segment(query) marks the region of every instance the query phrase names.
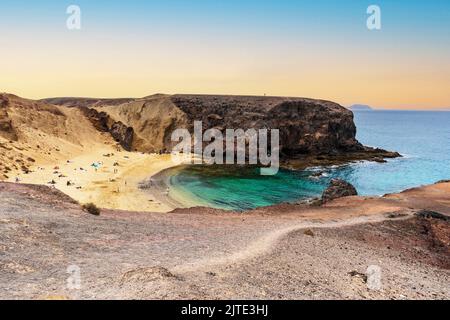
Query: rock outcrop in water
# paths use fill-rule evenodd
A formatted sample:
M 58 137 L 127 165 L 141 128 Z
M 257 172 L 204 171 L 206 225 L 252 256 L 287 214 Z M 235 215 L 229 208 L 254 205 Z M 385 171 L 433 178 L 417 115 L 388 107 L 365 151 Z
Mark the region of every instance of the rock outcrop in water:
M 349 183 L 343 180 L 339 179 L 332 179 L 329 186 L 328 187 L 323 193 L 322 198 L 322 203 L 326 203 L 339 198 L 358 195 L 357 191 L 355 187 Z
M 112 123 L 123 124 L 114 138 L 127 143 L 120 142 L 129 150 L 145 152 L 166 152 L 171 150 L 176 143 L 171 141 L 171 135 L 174 129 L 185 128 L 193 132 L 194 121 L 203 121 L 203 130 L 215 128 L 223 132 L 227 129 L 279 129 L 281 158 L 290 166 L 299 167 L 309 164 L 324 164 L 354 160 L 381 160 L 386 157 L 399 157 L 398 153 L 365 147 L 356 140 L 356 128 L 351 111 L 335 103 L 328 101 L 299 98 L 237 96 L 190 95 L 155 95 L 140 99 L 116 101 L 112 100 L 84 99 L 81 102 L 74 98 L 45 100 L 54 103 L 60 101 L 65 106 L 82 106 L 97 110 L 103 131 L 111 131 Z M 97 127 L 99 120 L 96 115 L 90 118 Z

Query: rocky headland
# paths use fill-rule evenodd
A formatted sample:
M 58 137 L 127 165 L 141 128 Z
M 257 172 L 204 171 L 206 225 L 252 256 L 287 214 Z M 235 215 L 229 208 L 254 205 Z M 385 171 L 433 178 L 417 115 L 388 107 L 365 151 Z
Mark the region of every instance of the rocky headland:
M 95 126 L 103 131 L 108 131 L 126 150 L 150 153 L 163 153 L 171 151 L 176 142 L 171 141 L 171 135 L 174 129 L 184 128 L 193 133 L 194 121 L 202 121 L 204 130 L 214 128 L 223 132 L 227 129 L 280 129 L 280 155 L 285 165 L 297 168 L 321 164 L 325 165 L 343 163 L 355 160 L 367 160 L 382 161 L 386 158 L 400 157 L 398 153 L 364 146 L 356 140 L 356 127 L 353 120 L 353 113 L 340 105 L 329 101 L 300 98 L 238 96 L 190 95 L 164 95 L 160 94 L 139 99 L 114 100 L 82 99 L 70 98 L 48 99 L 44 101 L 54 103 L 67 107 L 75 107 L 88 108 L 85 113 Z

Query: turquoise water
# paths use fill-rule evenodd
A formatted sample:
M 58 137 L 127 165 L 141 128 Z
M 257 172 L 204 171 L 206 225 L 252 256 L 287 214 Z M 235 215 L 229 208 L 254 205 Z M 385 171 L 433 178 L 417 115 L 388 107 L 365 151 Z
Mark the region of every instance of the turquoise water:
M 380 195 L 400 191 L 415 186 L 433 183 L 439 180 L 450 178 L 450 112 L 379 111 L 355 111 L 355 120 L 358 130 L 357 139 L 366 145 L 399 152 L 405 157 L 391 160 L 387 164 L 364 162 L 329 168 L 314 168 L 303 171 L 282 170 L 275 176 L 260 176 L 258 168 L 240 168 L 224 166 L 194 166 L 184 167 L 180 170 L 174 170 L 170 182 L 173 188 L 182 192 L 200 203 L 213 207 L 226 209 L 243 210 L 285 202 L 291 202 L 320 195 L 331 179 L 336 177 L 341 178 L 353 184 L 361 195 Z M 312 176 L 316 173 L 321 173 L 320 177 Z

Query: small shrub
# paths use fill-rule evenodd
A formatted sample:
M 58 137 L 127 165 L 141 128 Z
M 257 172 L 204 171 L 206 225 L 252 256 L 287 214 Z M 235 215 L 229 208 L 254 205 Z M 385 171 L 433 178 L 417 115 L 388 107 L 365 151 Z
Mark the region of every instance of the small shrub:
M 83 210 L 88 212 L 89 213 L 93 215 L 98 216 L 100 215 L 100 210 L 96 205 L 92 203 L 88 203 L 83 205 Z

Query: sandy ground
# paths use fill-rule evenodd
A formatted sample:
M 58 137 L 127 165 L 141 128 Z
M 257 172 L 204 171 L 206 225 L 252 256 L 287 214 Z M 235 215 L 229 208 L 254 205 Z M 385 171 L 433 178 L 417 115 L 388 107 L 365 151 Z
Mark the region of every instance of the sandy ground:
M 91 202 L 102 208 L 137 211 L 166 212 L 175 209 L 169 202 L 164 200 L 164 193 L 168 190 L 160 190 L 160 188 L 148 188 L 144 191 L 139 188 L 139 184 L 162 170 L 176 165 L 171 159 L 170 155 L 145 154 L 132 152 L 120 151 L 109 146 L 104 146 L 68 158 L 56 159 L 52 164 L 35 164 L 30 167 L 31 172 L 27 174 L 21 173 L 9 178 L 9 182 L 15 182 L 16 178 L 19 178 L 20 183 L 45 185 L 54 187 L 68 195 L 82 204 Z M 95 163 L 100 163 L 98 170 L 91 165 Z
M 102 210 L 101 216 L 92 216 L 82 211 L 79 205 L 57 190 L 46 187 L 0 183 L 0 299 L 52 299 L 56 298 L 75 299 L 450 299 L 450 222 L 446 216 L 450 215 L 450 183 L 443 183 L 411 190 L 381 198 L 355 197 L 342 198 L 321 207 L 285 204 L 251 211 L 244 214 L 204 208 L 181 209 L 166 214 Z M 368 287 L 366 271 L 371 265 L 381 268 L 381 282 L 378 290 Z M 71 274 L 67 269 L 74 266 L 79 268 L 81 281 L 78 289 L 68 286 Z M 421 214 L 425 210 L 442 213 L 435 218 Z

